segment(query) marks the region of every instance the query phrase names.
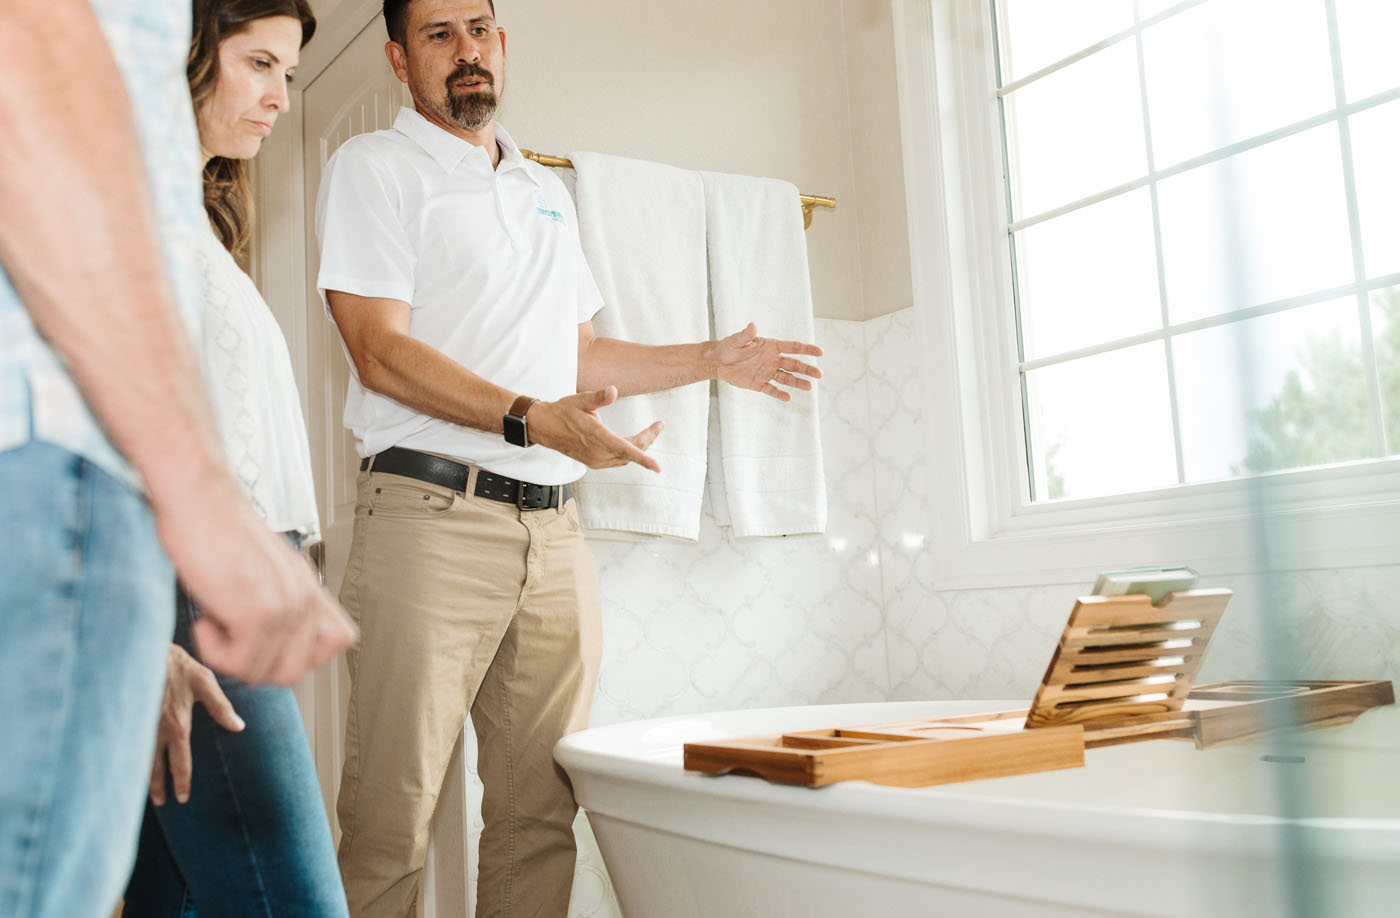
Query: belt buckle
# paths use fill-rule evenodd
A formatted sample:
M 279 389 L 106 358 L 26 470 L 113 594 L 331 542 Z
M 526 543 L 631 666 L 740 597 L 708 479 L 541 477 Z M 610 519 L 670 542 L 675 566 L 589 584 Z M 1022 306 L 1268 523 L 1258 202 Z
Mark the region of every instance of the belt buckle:
M 522 481 L 516 481 L 517 491 L 515 503 L 519 511 L 547 509 L 562 505 L 562 486 L 535 485 Z M 544 494 L 548 496 L 548 500 L 542 500 L 533 505 L 526 505 L 525 500 L 526 490 L 529 486 L 537 488 Z

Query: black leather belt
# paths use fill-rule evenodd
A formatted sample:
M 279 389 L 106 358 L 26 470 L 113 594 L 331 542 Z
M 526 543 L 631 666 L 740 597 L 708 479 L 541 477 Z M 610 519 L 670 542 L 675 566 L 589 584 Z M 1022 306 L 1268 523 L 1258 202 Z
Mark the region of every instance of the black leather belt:
M 362 460 L 361 471 L 369 470 L 412 478 L 465 493 L 471 466 L 415 450 L 393 447 Z M 479 468 L 473 492 L 475 496 L 516 505 L 521 511 L 560 507 L 572 497 L 572 485 L 540 485 L 501 476 Z

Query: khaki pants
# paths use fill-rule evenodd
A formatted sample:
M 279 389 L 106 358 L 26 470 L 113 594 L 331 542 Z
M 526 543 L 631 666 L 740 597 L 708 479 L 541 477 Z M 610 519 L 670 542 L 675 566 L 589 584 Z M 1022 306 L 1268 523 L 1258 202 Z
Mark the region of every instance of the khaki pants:
M 339 861 L 353 918 L 414 915 L 433 815 L 453 748 L 469 711 L 479 740 L 479 771 L 484 791 L 477 915 L 481 918 L 566 917 L 577 856 L 571 827 L 577 809 L 566 774 L 553 762 L 552 748 L 561 736 L 585 726 L 602 648 L 596 565 L 580 534 L 576 506 L 531 511 L 473 496 L 475 470 L 464 494 L 409 478 L 370 471 L 360 475 L 353 541 L 340 599 L 362 630 L 359 644 L 348 656 L 351 684 L 344 771 L 337 807 L 342 834 Z

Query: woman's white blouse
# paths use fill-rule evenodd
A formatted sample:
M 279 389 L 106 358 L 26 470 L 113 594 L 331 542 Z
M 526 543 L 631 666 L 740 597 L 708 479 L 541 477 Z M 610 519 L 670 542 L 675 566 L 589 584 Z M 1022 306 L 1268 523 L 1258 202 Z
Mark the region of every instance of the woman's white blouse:
M 198 255 L 204 308 L 201 363 L 230 468 L 249 498 L 275 531 L 298 531 L 309 542 L 321 538 L 306 428 L 285 339 L 273 315 L 253 283 L 221 243 L 211 226 L 201 236 Z

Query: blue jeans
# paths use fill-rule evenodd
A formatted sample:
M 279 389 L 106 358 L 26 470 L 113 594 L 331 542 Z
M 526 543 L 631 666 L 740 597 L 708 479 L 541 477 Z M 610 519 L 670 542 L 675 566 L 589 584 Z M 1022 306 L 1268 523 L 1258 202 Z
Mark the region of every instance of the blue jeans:
M 166 665 L 173 593 L 171 568 L 160 548 L 146 501 L 128 486 L 69 451 L 32 441 L 0 453 L 0 914 L 10 918 L 83 918 L 110 915 L 130 867 L 147 784 Z
M 221 675 L 218 683 L 247 725 L 241 733 L 228 732 L 215 723 L 201 704 L 194 708 L 191 736 L 192 776 L 189 802 L 178 803 L 167 775 L 167 803 L 159 808 L 147 801 L 135 868 L 126 894 L 125 913 L 134 918 L 177 918 L 183 916 L 246 918 L 328 918 L 348 915 L 329 826 L 299 708 L 291 689 L 274 686 L 251 686 Z M 198 612 L 182 589 L 178 591 L 175 641 L 196 657 L 188 628 Z

